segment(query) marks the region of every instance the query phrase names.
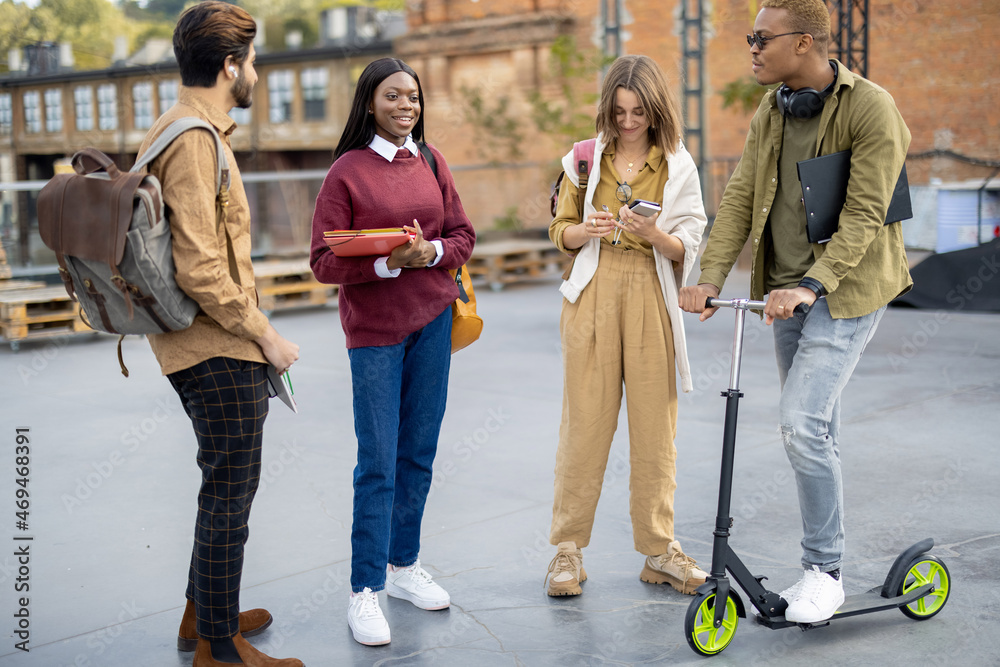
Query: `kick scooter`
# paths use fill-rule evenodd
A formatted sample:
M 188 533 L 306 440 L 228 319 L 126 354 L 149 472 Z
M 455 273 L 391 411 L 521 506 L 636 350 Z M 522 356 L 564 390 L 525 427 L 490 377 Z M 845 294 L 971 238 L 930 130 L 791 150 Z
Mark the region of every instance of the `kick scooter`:
M 736 318 L 729 389 L 722 393 L 726 403 L 718 509 L 715 527 L 711 571 L 706 583 L 698 588 L 685 616 L 684 630 L 688 644 L 698 654 L 709 656 L 721 653 L 732 642 L 740 618 L 746 618 L 746 611 L 740 596 L 731 584 L 731 578 L 742 589 L 758 612 L 757 622 L 772 629 L 798 626 L 803 630 L 826 626 L 832 621 L 856 615 L 896 608 L 913 620 L 926 620 L 939 613 L 947 601 L 950 590 L 950 574 L 944 562 L 935 556 L 926 554 L 934 545 L 933 539 L 927 538 L 909 547 L 896 558 L 882 585 L 862 594 L 849 596 L 831 618 L 817 623 L 795 623 L 784 618 L 787 601 L 763 586 L 766 577 L 752 574 L 728 544 L 733 519 L 729 516 L 730 508 L 739 398 L 743 396 L 739 386 L 744 327 L 747 310 L 762 310 L 766 302 L 743 299 L 726 300 L 709 298 L 705 307 L 729 307 L 736 310 Z

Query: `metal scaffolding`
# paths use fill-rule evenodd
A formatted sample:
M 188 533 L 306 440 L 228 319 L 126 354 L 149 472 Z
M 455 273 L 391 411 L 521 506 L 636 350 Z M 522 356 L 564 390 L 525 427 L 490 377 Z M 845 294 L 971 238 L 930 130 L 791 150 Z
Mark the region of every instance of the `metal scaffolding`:
M 830 0 L 829 4 L 833 12 L 831 19 L 832 38 L 830 48 L 830 55 L 835 57 L 851 70 L 864 77 L 868 78 L 868 61 L 869 39 L 868 35 L 869 13 L 869 0 Z
M 604 55 L 616 58 L 621 55 L 621 36 L 619 0 L 601 0 L 600 9 L 604 27 L 602 35 L 602 47 Z
M 683 93 L 682 100 L 685 129 L 686 146 L 697 166 L 701 180 L 702 192 L 705 193 L 705 167 L 707 150 L 706 146 L 707 142 L 705 100 L 706 79 L 704 63 L 704 9 L 702 0 L 681 0 L 680 15 L 681 24 L 682 72 Z

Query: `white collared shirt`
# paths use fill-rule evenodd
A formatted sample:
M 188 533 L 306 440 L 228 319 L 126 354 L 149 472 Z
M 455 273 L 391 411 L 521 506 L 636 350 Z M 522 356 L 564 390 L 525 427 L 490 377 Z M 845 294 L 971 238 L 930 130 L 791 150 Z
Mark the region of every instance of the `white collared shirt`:
M 376 133 L 369 145 L 370 148 L 390 162 L 394 159 L 399 148 L 407 149 L 412 155 L 416 156 L 418 152 L 418 148 L 416 143 L 413 139 L 411 134 L 407 136 L 402 146 L 398 146 L 377 134 Z
M 411 134 L 407 136 L 401 147 L 376 134 L 369 145 L 375 152 L 391 163 L 400 147 L 409 151 L 415 157 L 418 153 L 418 147 Z M 384 278 L 394 278 L 400 275 L 402 269 L 389 270 L 387 266 L 388 256 L 378 258 L 375 262 L 375 269 L 378 276 Z M 443 255 L 443 243 L 439 240 L 434 240 L 429 242 L 436 247 L 436 258 L 426 266 L 432 267 L 438 263 Z

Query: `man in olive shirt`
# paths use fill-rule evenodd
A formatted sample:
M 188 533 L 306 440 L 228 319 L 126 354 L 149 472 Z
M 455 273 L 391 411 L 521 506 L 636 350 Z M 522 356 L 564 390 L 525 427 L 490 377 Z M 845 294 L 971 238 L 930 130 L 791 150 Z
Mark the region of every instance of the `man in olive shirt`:
M 716 297 L 748 238 L 752 247 L 751 298 L 760 299 L 767 293 L 766 323 L 774 325 L 775 348 L 782 389 L 779 411 L 781 437 L 796 477 L 804 534 L 802 542 L 804 575 L 798 583 L 780 594 L 789 604 L 784 617 L 792 622 L 817 622 L 830 617 L 845 600 L 840 572 L 844 548 L 843 497 L 839 449 L 840 396 L 889 302 L 912 286 L 899 224 L 883 225 L 893 188 L 902 168 L 911 136 L 889 94 L 826 56 L 831 24 L 822 0 L 764 0 L 749 39 L 753 75 L 761 85 L 784 84 L 766 94 L 751 123 L 742 157 L 726 189 L 702 259 L 698 285 L 680 289 L 680 307 L 708 319 L 716 309 L 706 308 L 706 297 Z M 797 161 L 850 149 L 850 176 L 846 202 L 840 214 L 838 230 L 826 244 L 810 244 L 806 236 L 806 220 L 796 168 Z M 800 303 L 811 306 L 807 315 L 793 312 Z
M 198 442 L 197 459 L 202 475 L 185 611 L 178 636 L 178 649 L 195 651 L 193 666 L 204 667 L 238 664 L 260 667 L 302 667 L 298 659 L 275 660 L 255 649 L 242 636 L 258 633 L 272 623 L 270 614 L 263 608 L 239 613 L 239 596 L 249 511 L 259 483 L 263 424 L 268 412 L 267 364 L 283 372 L 298 358 L 298 346 L 279 336 L 258 307 L 250 254 L 250 210 L 228 137 L 236 126 L 226 113 L 235 106 L 249 107 L 257 77 L 254 67 L 255 21 L 242 8 L 211 0 L 192 6 L 181 15 L 172 40 L 182 79 L 178 102 L 155 122 L 139 150 L 140 156 L 173 120 L 193 116 L 207 121 L 220 136 L 231 173 L 228 207 L 218 201 L 216 140 L 207 129 L 193 129 L 184 133 L 150 164 L 149 172 L 159 178 L 170 221 L 177 284 L 202 307 L 193 324 L 184 330 L 148 337 L 163 374 L 167 375 L 193 425 Z M 225 212 L 220 226 L 216 207 Z

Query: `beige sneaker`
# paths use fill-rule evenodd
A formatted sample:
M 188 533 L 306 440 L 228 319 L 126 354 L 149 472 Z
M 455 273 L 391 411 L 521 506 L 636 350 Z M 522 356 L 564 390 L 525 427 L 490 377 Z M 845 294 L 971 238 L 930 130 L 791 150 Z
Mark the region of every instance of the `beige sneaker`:
M 557 554 L 550 563 L 546 580 L 548 584 L 547 595 L 552 596 L 561 596 L 580 595 L 582 591 L 580 584 L 588 578 L 582 564 L 582 552 L 573 541 L 568 541 L 557 544 Z
M 684 554 L 678 541 L 669 543 L 667 553 L 655 556 L 648 556 L 639 579 L 647 583 L 660 584 L 668 583 L 682 594 L 693 595 L 697 587 L 705 583 L 708 574 L 697 567 L 695 560 Z

